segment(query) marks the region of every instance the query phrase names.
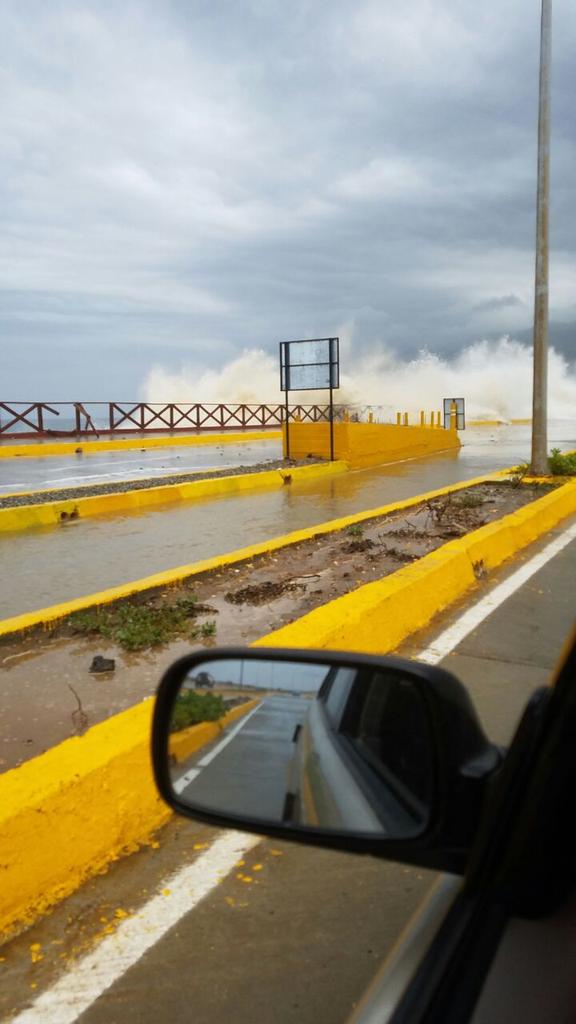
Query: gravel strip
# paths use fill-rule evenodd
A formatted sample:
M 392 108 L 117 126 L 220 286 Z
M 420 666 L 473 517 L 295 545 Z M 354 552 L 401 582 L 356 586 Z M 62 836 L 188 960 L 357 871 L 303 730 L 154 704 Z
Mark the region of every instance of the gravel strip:
M 321 463 L 320 459 L 286 460 L 281 459 L 257 464 L 207 472 L 199 471 L 191 473 L 90 485 L 80 485 L 73 487 L 12 496 L 8 495 L 0 496 L 0 509 L 42 504 L 56 501 L 125 492 L 201 480 L 263 472 L 276 469 L 286 469 Z

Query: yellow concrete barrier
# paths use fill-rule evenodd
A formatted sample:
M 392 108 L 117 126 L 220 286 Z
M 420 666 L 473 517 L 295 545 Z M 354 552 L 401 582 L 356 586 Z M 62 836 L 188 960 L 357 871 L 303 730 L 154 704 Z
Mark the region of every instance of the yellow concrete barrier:
M 436 614 L 447 607 L 477 583 L 474 568 L 481 563 L 485 569 L 493 569 L 554 527 L 566 517 L 576 512 L 576 481 L 570 481 L 556 490 L 496 522 L 482 527 L 463 538 L 450 542 L 414 563 L 383 579 L 360 587 L 356 590 L 314 610 L 296 621 L 260 639 L 255 646 L 309 647 L 375 653 L 389 653 L 411 634 L 430 623 Z
M 135 594 L 180 584 L 196 575 L 239 563 L 306 540 L 318 535 L 324 535 L 371 519 L 378 516 L 390 514 L 407 509 L 426 501 L 462 490 L 476 484 L 500 478 L 509 471 L 501 471 L 496 474 L 490 474 L 440 488 L 396 502 L 322 523 L 225 554 L 157 573 L 125 584 L 54 605 L 22 614 L 0 621 L 0 638 L 24 632 L 37 627 L 47 628 L 76 612 L 122 600 Z
M 468 427 L 495 427 L 508 426 L 509 422 L 504 420 L 492 419 L 488 420 L 476 419 L 471 419 L 467 421 Z
M 190 435 L 164 435 L 160 437 L 122 438 L 104 440 L 49 441 L 36 443 L 16 444 L 4 440 L 0 440 L 0 458 L 25 457 L 44 457 L 74 455 L 79 454 L 87 455 L 95 453 L 185 446 L 234 444 L 257 441 L 281 439 L 281 430 L 254 430 L 242 432 L 209 433 Z
M 298 481 L 321 478 L 347 472 L 348 466 L 342 461 L 305 466 L 210 478 L 146 488 L 127 490 L 108 494 L 87 496 L 5 508 L 0 508 L 0 532 L 16 532 L 59 525 L 64 520 L 134 512 L 178 502 L 187 502 L 222 496 L 231 496 L 248 491 L 278 488 Z
M 532 422 L 531 418 L 514 418 L 510 420 L 502 419 L 472 419 L 468 420 L 468 426 L 480 427 L 484 426 L 499 427 L 504 427 L 512 425 L 530 425 Z
M 334 424 L 334 450 L 336 458 L 345 460 L 351 468 L 361 468 L 421 457 L 449 450 L 456 450 L 461 446 L 457 430 L 440 430 L 425 425 L 408 426 L 407 414 L 405 414 L 404 425 L 340 422 Z M 303 459 L 310 455 L 328 459 L 330 443 L 328 423 L 291 423 L 289 429 L 290 454 L 293 459 Z M 285 428 L 283 446 L 286 452 Z
M 154 831 L 167 821 L 171 813 L 159 798 L 153 778 L 150 755 L 150 731 L 153 700 L 148 700 L 91 728 L 84 736 L 72 738 L 0 777 L 0 934 L 5 937 L 32 922 L 35 918 L 75 890 L 87 879 L 105 870 L 111 862 L 149 840 Z M 222 729 L 258 704 L 253 700 L 233 709 L 219 722 L 201 724 L 186 731 L 189 752 L 214 740 Z
M 178 764 L 187 759 L 192 754 L 214 740 L 224 727 L 230 724 L 238 718 L 243 716 L 253 709 L 261 702 L 257 698 L 231 709 L 223 722 L 208 722 L 192 726 L 172 734 L 169 740 L 170 755 Z
M 72 739 L 0 777 L 0 868 L 3 885 L 0 891 L 0 931 L 6 935 L 29 922 L 79 886 L 87 878 L 107 868 L 110 862 L 148 840 L 152 833 L 169 818 L 169 812 L 156 795 L 149 758 L 149 733 L 153 702 L 148 700 L 92 728 L 85 736 Z M 516 512 L 446 545 L 385 579 L 363 586 L 257 641 L 255 646 L 317 647 L 383 653 L 394 648 L 475 584 L 474 564 L 480 562 L 492 569 L 576 511 L 576 481 L 572 481 Z M 382 510 L 372 510 L 234 553 L 236 561 L 252 556 L 259 550 L 272 549 L 382 514 Z M 221 723 L 206 723 L 182 737 L 181 757 L 215 738 L 220 728 L 255 707 L 254 700 L 232 710 Z M 407 507 L 443 493 L 459 490 L 487 477 L 387 506 L 387 510 Z

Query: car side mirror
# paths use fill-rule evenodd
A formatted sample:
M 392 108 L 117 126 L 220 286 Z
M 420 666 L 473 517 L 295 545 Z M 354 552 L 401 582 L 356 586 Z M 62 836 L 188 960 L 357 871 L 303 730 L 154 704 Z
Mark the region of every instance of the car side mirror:
M 222 648 L 183 657 L 167 670 L 159 687 L 153 723 L 153 759 L 156 781 L 162 797 L 177 813 L 213 824 L 347 850 L 365 852 L 453 872 L 463 872 L 479 819 L 487 781 L 501 761 L 498 749 L 487 741 L 465 688 L 448 672 L 404 659 L 332 652 L 246 648 Z

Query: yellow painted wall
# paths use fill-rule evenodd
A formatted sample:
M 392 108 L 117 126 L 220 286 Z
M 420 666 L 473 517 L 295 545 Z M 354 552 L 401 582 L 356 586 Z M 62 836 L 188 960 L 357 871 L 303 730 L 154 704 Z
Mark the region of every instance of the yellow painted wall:
M 93 727 L 83 737 L 74 737 L 0 777 L 0 934 L 5 935 L 33 921 L 38 915 L 77 889 L 86 879 L 105 870 L 111 861 L 147 842 L 154 831 L 167 821 L 172 811 L 160 800 L 153 778 L 150 751 L 150 737 L 153 701 L 147 700 Z M 250 701 L 233 709 L 219 722 L 207 723 L 187 729 L 185 741 L 188 753 L 215 739 L 223 728 L 253 708 L 258 701 Z
M 460 448 L 460 440 L 456 431 L 428 427 L 344 422 L 334 423 L 334 453 L 336 459 L 347 461 L 351 468 L 360 468 L 424 456 L 436 452 Z M 330 436 L 328 423 L 295 423 L 289 425 L 290 458 L 303 459 L 309 455 L 325 458 L 330 457 Z M 286 454 L 286 440 L 284 427 L 283 438 L 284 454 Z

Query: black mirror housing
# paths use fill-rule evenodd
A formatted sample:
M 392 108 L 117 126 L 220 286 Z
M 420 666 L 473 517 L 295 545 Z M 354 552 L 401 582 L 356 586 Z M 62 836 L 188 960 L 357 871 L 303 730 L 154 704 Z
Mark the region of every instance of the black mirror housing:
M 177 813 L 209 824 L 381 857 L 459 874 L 464 872 L 480 818 L 488 782 L 501 762 L 501 752 L 485 737 L 467 691 L 455 677 L 442 669 L 395 657 L 381 657 L 328 651 L 230 647 L 195 653 L 178 660 L 166 671 L 158 690 L 153 720 L 152 755 L 156 783 L 163 798 Z M 205 724 L 224 713 L 227 730 Z M 208 737 L 211 731 L 222 738 L 215 748 Z

